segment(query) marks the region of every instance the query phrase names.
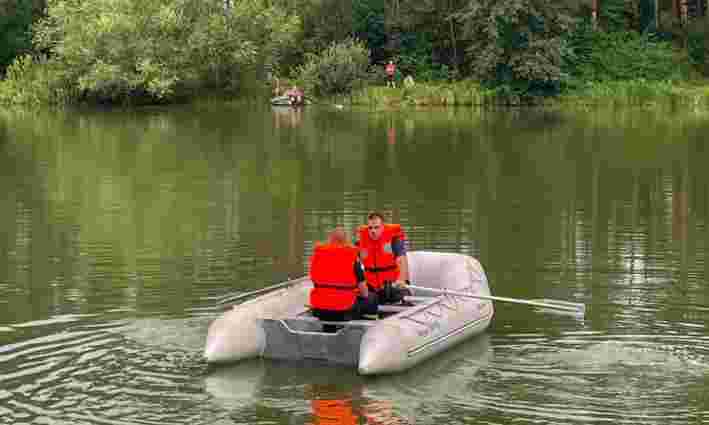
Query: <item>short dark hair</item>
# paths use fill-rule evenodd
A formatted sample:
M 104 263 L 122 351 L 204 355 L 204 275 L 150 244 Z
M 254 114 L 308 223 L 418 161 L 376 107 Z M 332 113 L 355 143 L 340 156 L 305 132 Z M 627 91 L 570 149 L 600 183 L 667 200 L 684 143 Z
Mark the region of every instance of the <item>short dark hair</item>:
M 384 215 L 381 212 L 377 211 L 372 211 L 374 212 L 370 212 L 367 217 L 368 220 L 371 220 L 375 218 L 379 218 L 382 222 L 385 221 Z

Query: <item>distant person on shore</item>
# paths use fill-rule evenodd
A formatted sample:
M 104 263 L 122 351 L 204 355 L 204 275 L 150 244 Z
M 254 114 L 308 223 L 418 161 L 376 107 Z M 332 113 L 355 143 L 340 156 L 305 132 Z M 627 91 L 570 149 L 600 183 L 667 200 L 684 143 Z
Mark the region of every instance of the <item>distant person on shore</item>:
M 395 82 L 396 70 L 396 66 L 391 59 L 389 61 L 385 66 L 385 70 L 387 77 L 387 87 L 391 86 L 389 87 L 395 88 L 396 86 Z

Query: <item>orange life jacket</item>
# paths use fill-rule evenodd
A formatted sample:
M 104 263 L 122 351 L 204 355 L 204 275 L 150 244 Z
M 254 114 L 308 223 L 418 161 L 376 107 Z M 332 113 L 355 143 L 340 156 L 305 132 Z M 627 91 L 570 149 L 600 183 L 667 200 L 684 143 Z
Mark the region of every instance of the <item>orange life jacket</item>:
M 383 230 L 379 239 L 375 241 L 370 238 L 367 226 L 360 226 L 358 230 L 359 238 L 359 248 L 360 260 L 365 268 L 365 276 L 368 284 L 376 290 L 382 289 L 386 281 L 396 281 L 399 276 L 400 270 L 392 249 L 392 243 L 393 239 L 402 237 L 401 225 L 397 224 L 384 224 Z
M 357 258 L 358 250 L 350 246 L 340 246 L 329 244 L 316 245 L 311 261 L 310 270 L 310 277 L 314 286 L 310 294 L 310 304 L 313 309 L 336 311 L 347 311 L 353 307 L 359 292 L 358 284 L 354 269 L 354 265 Z

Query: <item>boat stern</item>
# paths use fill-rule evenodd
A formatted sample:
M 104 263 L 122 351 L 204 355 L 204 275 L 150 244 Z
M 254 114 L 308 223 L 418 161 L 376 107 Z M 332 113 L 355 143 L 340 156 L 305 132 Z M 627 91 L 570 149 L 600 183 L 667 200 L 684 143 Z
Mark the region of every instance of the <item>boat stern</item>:
M 362 375 L 372 375 L 394 373 L 407 369 L 411 364 L 411 360 L 408 355 L 408 347 L 410 343 L 411 336 L 407 334 L 412 330 L 390 324 L 381 323 L 366 332 L 363 337 L 360 346 L 358 366 L 358 373 Z
M 235 361 L 258 356 L 265 345 L 265 336 L 262 326 L 256 318 L 246 317 L 235 309 L 216 319 L 209 327 L 204 352 L 204 357 L 208 363 L 219 363 Z

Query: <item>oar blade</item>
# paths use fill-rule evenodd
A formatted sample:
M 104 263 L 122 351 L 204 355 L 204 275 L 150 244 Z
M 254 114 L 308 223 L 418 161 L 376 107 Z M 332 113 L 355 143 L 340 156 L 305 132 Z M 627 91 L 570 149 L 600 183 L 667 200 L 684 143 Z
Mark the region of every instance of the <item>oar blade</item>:
M 545 304 L 545 306 L 541 307 L 541 311 L 573 316 L 580 318 L 585 317 L 585 305 L 580 303 L 575 303 L 566 301 L 549 299 L 534 299 L 533 301 L 541 304 Z
M 545 299 L 529 300 L 470 293 L 452 290 L 409 285 L 412 289 L 431 292 L 435 293 L 489 300 L 502 302 L 506 302 L 533 306 L 538 308 L 542 311 L 549 312 L 570 314 L 582 318 L 585 314 L 585 306 L 582 304 L 556 300 Z

